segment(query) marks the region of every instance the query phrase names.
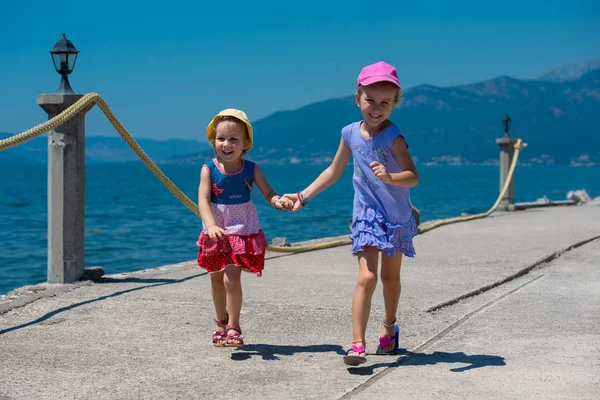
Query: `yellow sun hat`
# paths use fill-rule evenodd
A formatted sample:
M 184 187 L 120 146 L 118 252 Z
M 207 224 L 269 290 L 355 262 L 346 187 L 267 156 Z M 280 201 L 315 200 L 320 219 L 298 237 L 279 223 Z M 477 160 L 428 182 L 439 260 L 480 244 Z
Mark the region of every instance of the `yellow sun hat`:
M 248 150 L 252 148 L 253 140 L 253 129 L 249 120 L 245 113 L 241 110 L 235 109 L 229 108 L 231 109 L 226 109 L 219 112 L 208 125 L 206 131 L 207 137 L 210 143 L 214 143 L 216 133 L 215 126 L 219 120 L 223 117 L 228 116 L 233 117 L 239 120 L 244 123 L 247 129 L 248 133 L 249 143 L 250 141 Z

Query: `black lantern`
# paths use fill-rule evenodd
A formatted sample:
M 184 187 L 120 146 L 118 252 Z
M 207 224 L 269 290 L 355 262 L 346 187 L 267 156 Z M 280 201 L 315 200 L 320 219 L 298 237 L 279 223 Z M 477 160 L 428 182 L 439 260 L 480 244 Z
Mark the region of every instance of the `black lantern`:
M 509 137 L 508 136 L 511 124 L 511 118 L 510 118 L 507 113 L 504 118 L 502 120 L 504 127 L 505 136 Z
M 66 38 L 66 34 L 63 33 L 63 38 L 57 41 L 54 47 L 50 52 L 56 70 L 62 77 L 57 93 L 74 93 L 68 81 L 68 75 L 73 71 L 79 51 L 74 47 L 73 43 Z

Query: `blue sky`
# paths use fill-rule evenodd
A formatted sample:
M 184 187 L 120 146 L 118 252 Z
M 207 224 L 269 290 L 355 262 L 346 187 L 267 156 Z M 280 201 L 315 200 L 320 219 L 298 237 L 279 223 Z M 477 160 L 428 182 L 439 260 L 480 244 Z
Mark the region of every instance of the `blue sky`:
M 61 78 L 53 69 L 49 51 L 64 31 L 81 53 L 69 82 L 77 93 L 99 92 L 134 137 L 204 139 L 204 128 L 215 113 L 228 106 L 243 109 L 253 121 L 280 110 L 294 109 L 313 102 L 350 95 L 353 91 L 357 74 L 364 64 L 385 60 L 397 66 L 401 83 L 405 88 L 424 83 L 445 86 L 479 81 L 503 75 L 527 79 L 566 61 L 587 61 L 600 56 L 600 5 L 595 1 L 450 1 L 393 2 L 317 1 L 307 0 L 300 2 L 272 1 L 214 2 L 196 1 L 144 2 L 106 0 L 102 2 L 62 0 L 58 1 L 0 1 L 0 70 L 2 86 L 0 93 L 0 131 L 18 133 L 43 121 L 46 115 L 35 103 L 36 94 L 55 92 Z M 116 135 L 99 110 L 95 109 L 88 113 L 86 131 L 87 135 Z

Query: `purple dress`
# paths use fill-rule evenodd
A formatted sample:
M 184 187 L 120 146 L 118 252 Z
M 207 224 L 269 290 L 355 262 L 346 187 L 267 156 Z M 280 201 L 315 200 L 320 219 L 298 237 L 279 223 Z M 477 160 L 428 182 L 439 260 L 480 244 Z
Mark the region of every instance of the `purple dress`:
M 379 134 L 373 138 L 367 139 L 360 134 L 361 121 L 350 124 L 342 129 L 342 136 L 344 143 L 352 150 L 354 168 L 353 183 L 355 192 L 354 199 L 351 240 L 352 240 L 352 254 L 355 255 L 367 246 L 377 247 L 386 256 L 394 257 L 398 251 L 411 258 L 415 255 L 412 239 L 418 234 L 410 200 L 410 192 L 408 188 L 395 186 L 383 183 L 380 179 L 375 176 L 370 167 L 371 162 L 377 161 L 384 165 L 389 173 L 403 172 L 393 153 L 392 146 L 394 139 L 398 136 L 404 136 L 398 127 L 392 123 Z

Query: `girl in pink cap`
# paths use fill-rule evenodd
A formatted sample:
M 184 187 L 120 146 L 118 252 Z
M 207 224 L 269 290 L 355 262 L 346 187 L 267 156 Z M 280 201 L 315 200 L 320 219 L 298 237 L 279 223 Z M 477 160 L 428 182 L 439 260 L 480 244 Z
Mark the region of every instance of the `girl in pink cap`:
M 355 99 L 364 119 L 342 128 L 339 148 L 330 166 L 326 169 L 307 187 L 298 193 L 284 195 L 295 202 L 293 210 L 297 210 L 340 178 L 352 155 L 354 167 L 353 184 L 355 190 L 351 238 L 352 242 L 352 254 L 358 256 L 359 274 L 352 304 L 353 341 L 344 358 L 344 362 L 349 365 L 358 365 L 366 361 L 365 334 L 371 306 L 372 295 L 376 289 L 379 257 L 381 252 L 381 277 L 385 307 L 377 354 L 395 354 L 399 349 L 399 330 L 396 324 L 396 316 L 400 293 L 400 272 L 402 256 L 414 257 L 415 253 L 412 241 L 417 232 L 410 199 L 409 188 L 417 185 L 419 178 L 403 134 L 388 118 L 400 99 L 402 91 L 395 68 L 383 61 L 364 67 L 358 77 Z
M 279 210 L 292 207 L 292 202 L 277 195 L 267 182 L 261 170 L 255 163 L 246 160 L 242 157 L 251 149 L 253 141 L 253 132 L 252 127 L 245 113 L 235 109 L 225 109 L 215 116 L 208 126 L 206 132 L 208 140 L 215 150 L 215 157 L 202 166 L 198 196 L 198 205 L 202 220 L 203 228 L 197 243 L 199 248 L 197 265 L 210 273 L 213 302 L 215 307 L 217 328 L 213 332 L 212 339 L 214 346 L 241 347 L 244 343 L 239 321 L 242 303 L 241 270 L 261 276 L 264 265 L 264 259 L 267 241 L 259 223 L 256 209 L 251 199 L 252 185 L 256 185 L 267 202 Z

